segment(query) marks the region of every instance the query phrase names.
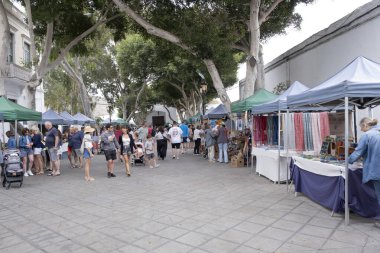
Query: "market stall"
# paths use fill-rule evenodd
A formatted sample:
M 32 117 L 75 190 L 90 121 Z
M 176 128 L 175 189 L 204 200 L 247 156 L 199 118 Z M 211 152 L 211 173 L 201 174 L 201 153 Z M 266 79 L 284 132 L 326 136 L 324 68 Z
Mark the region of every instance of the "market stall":
M 68 125 L 73 124 L 73 121 L 70 120 L 60 115 L 51 109 L 48 110 L 42 114 L 42 121 L 40 122 L 44 123 L 48 121 L 52 123 L 54 125 Z
M 340 106 L 344 105 L 345 109 L 345 126 L 344 137 L 342 137 L 344 144 L 343 150 L 344 154 L 341 160 L 344 165 L 343 175 L 344 173 L 344 202 L 345 224 L 349 224 L 349 213 L 355 201 L 363 201 L 362 197 L 354 199 L 350 197 L 350 189 L 354 188 L 352 184 L 356 181 L 351 175 L 348 164 L 349 146 L 349 104 L 353 105 L 359 108 L 370 108 L 380 103 L 380 64 L 367 59 L 363 57 L 358 57 L 331 78 L 319 85 L 301 94 L 288 97 L 288 108 L 296 108 L 302 106 L 328 105 L 329 106 Z M 302 181 L 312 181 L 311 176 L 318 176 L 325 180 L 329 178 L 322 173 L 323 169 L 318 169 L 311 173 L 306 173 L 308 168 L 318 161 L 312 161 L 312 163 L 305 166 L 297 167 L 304 173 L 298 173 L 299 177 L 293 176 L 296 186 Z M 302 188 L 302 193 L 307 191 L 313 195 L 320 194 L 324 191 L 320 188 L 315 188 L 305 183 Z M 373 186 L 361 184 L 359 188 L 364 191 L 368 190 L 372 196 L 374 192 Z M 360 210 L 356 212 L 359 214 L 364 210 Z M 324 163 L 322 167 L 328 166 Z M 360 175 L 358 175 L 360 180 L 361 181 Z
M 278 115 L 264 116 L 254 116 L 253 123 L 253 137 L 256 148 L 252 148 L 251 157 L 256 156 L 256 172 L 275 182 L 287 181 L 289 177 L 287 156 L 281 146 L 281 134 L 280 130 L 281 126 L 281 111 L 287 110 L 287 96 L 301 93 L 309 89 L 299 82 L 295 82 L 282 94 L 268 102 L 254 105 L 251 109 L 252 115 L 259 115 L 269 113 L 274 113 Z M 292 143 L 295 143 L 295 135 L 293 130 L 288 133 L 292 135 Z
M 71 114 L 66 111 L 64 111 L 60 113 L 60 117 L 61 116 L 66 119 L 70 122 L 73 122 L 70 124 L 78 124 L 78 122 Z
M 94 124 L 95 122 L 96 121 L 80 113 L 78 113 L 73 116 L 76 121 L 77 119 L 78 124 Z

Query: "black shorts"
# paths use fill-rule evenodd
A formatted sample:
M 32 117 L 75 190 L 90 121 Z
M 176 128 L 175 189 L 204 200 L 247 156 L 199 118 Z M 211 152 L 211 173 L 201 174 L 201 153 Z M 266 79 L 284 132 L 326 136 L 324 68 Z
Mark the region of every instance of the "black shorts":
M 172 143 L 172 148 L 174 149 L 175 148 L 180 149 L 180 147 L 181 143 Z
M 105 150 L 104 153 L 105 153 L 106 161 L 112 160 L 116 160 L 116 150 Z

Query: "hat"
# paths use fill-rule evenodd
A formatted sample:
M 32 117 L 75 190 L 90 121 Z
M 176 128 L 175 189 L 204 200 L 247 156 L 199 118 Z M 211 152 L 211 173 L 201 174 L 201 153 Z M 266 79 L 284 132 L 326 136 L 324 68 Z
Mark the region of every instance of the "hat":
M 84 129 L 84 133 L 93 132 L 95 131 L 95 129 L 89 126 L 86 126 Z

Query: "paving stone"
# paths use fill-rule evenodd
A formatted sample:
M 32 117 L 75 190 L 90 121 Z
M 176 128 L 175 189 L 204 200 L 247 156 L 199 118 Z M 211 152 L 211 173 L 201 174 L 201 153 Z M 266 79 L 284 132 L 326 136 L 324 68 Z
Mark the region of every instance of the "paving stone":
M 183 229 L 175 227 L 169 227 L 167 228 L 162 230 L 156 233 L 156 235 L 171 239 L 175 239 L 189 232 L 188 230 Z
M 283 241 L 278 240 L 265 237 L 259 235 L 254 237 L 245 243 L 243 244 L 248 246 L 262 251 L 269 252 L 273 252 L 283 244 Z
M 123 253 L 144 253 L 148 251 L 145 250 L 132 245 L 128 245 L 126 246 L 121 248 L 114 252 Z
M 327 239 L 306 235 L 300 234 L 296 234 L 296 235 L 289 239 L 287 242 L 301 246 L 308 247 L 306 248 L 319 249 L 323 245 L 326 240 Z
M 261 232 L 260 235 L 268 237 L 274 239 L 282 241 L 286 241 L 294 232 L 282 229 L 275 228 L 271 227 L 268 227 L 268 228 Z
M 332 229 L 321 227 L 309 225 L 305 225 L 300 231 L 300 233 L 313 236 L 325 238 L 329 238 L 332 233 L 334 230 Z
M 165 243 L 169 241 L 168 240 L 162 237 L 157 236 L 153 235 L 149 235 L 145 237 L 144 237 L 133 243 L 134 245 L 138 246 L 147 250 L 152 250 Z
M 210 252 L 218 253 L 222 253 L 233 252 L 234 249 L 238 247 L 238 244 L 226 241 L 216 238 L 207 242 L 200 247 Z
M 266 228 L 267 227 L 259 224 L 257 224 L 250 222 L 245 221 L 241 223 L 234 227 L 234 229 L 246 232 L 253 234 L 254 234 L 258 233 Z
M 153 251 L 155 253 L 180 253 L 187 252 L 193 248 L 189 246 L 184 244 L 173 241 L 171 241 L 161 246 Z
M 220 238 L 224 240 L 234 242 L 240 244 L 244 243 L 245 242 L 250 238 L 252 237 L 252 234 L 245 232 L 233 229 L 229 229 L 231 230 L 228 230 L 222 234 L 218 236 Z
M 295 232 L 299 230 L 305 224 L 303 224 L 296 222 L 289 221 L 281 219 L 270 225 L 273 227 Z
M 350 232 L 340 231 L 336 231 L 332 234 L 331 239 L 343 242 L 349 243 L 354 245 L 363 246 L 365 245 L 367 240 L 367 236 L 362 233 L 358 232 Z
M 242 245 L 244 246 L 241 246 L 236 249 L 234 249 L 234 253 L 261 253 L 264 251 L 259 250 L 249 247 Z
M 189 233 L 182 236 L 176 239 L 176 241 L 187 244 L 193 246 L 198 246 L 204 243 L 213 237 L 211 237 L 211 236 L 204 234 L 193 232 L 189 232 Z

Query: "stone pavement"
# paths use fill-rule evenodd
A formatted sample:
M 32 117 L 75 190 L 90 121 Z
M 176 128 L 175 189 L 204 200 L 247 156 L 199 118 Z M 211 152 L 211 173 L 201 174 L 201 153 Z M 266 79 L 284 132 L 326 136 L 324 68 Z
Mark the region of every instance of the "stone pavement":
M 141 167 L 134 168 L 132 177 L 128 178 L 124 175 L 121 163 L 117 162 L 116 178 L 107 179 L 103 155 L 94 157 L 92 175 L 97 179 L 91 183 L 86 183 L 83 179 L 83 170 L 68 168 L 67 160 L 62 161 L 62 175 L 58 177 L 37 176 L 26 178 L 21 189 L 14 187 L 7 191 L 0 188 L 0 252 L 22 253 L 27 252 L 121 252 L 134 253 L 147 252 L 168 253 L 175 252 L 210 253 L 237 252 L 244 253 L 269 252 L 380 252 L 380 229 L 375 228 L 370 220 L 353 217 L 350 226 L 345 227 L 341 215 L 330 216 L 331 212 L 312 202 L 305 197 L 287 193 L 285 185 L 274 185 L 265 178 L 250 174 L 248 168 L 232 168 L 224 164 L 210 164 L 199 156 L 193 156 L 189 153 L 179 160 L 160 161 L 160 168 L 152 169 Z

